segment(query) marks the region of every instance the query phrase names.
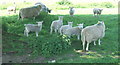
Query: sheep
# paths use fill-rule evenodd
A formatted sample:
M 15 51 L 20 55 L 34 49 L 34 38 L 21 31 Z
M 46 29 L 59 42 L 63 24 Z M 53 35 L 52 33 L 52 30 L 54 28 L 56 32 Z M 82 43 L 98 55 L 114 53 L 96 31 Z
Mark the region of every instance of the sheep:
M 54 30 L 56 34 L 58 30 L 59 31 L 60 28 L 63 24 L 63 16 L 59 16 L 59 20 L 57 20 L 53 21 L 50 27 L 51 31 L 50 29 L 50 33 L 51 35 L 53 30 Z
M 16 6 L 11 6 L 7 7 L 7 10 L 10 15 L 10 11 L 14 11 L 15 14 L 16 12 Z
M 96 13 L 98 17 L 99 14 L 100 16 L 103 9 L 95 8 L 93 10 L 94 15 L 93 13 L 93 15 L 94 17 Z
M 85 50 L 85 42 L 87 42 L 86 52 L 87 50 L 88 52 L 89 42 L 90 44 L 93 40 L 94 41 L 94 45 L 95 45 L 95 41 L 98 40 L 99 40 L 98 43 L 99 41 L 99 46 L 100 44 L 100 39 L 104 37 L 105 35 L 105 25 L 103 21 L 98 21 L 98 23 L 90 26 L 88 26 L 81 31 L 81 39 L 83 46 L 83 50 Z
M 24 18 L 30 18 L 34 17 L 35 20 L 35 17 L 39 15 L 40 13 L 41 5 L 35 5 L 35 6 L 24 8 L 20 9 L 18 17 L 18 19 L 22 18 L 22 22 Z
M 28 33 L 31 31 L 32 32 L 36 32 L 36 37 L 38 37 L 38 33 L 41 31 L 42 27 L 42 25 L 43 21 L 39 22 L 36 22 L 39 24 L 35 25 L 37 24 L 24 24 L 25 27 L 24 34 L 25 35 L 28 37 Z
M 65 25 L 61 26 L 60 31 L 59 31 L 61 35 L 64 33 L 65 33 L 66 29 L 72 28 L 72 26 L 73 22 L 68 22 L 68 25 Z
M 73 16 L 75 11 L 73 7 L 68 7 L 70 8 L 69 12 L 70 16 Z
M 37 5 L 41 5 L 42 9 L 40 10 L 43 11 L 51 13 L 51 10 L 42 3 L 41 2 L 37 2 L 37 3 L 34 4 Z
M 66 30 L 64 34 L 65 36 L 66 34 L 69 38 L 73 35 L 76 35 L 78 40 L 80 39 L 80 35 L 81 31 L 83 28 L 83 23 L 81 24 L 76 24 L 79 26 L 73 27 L 71 28 Z

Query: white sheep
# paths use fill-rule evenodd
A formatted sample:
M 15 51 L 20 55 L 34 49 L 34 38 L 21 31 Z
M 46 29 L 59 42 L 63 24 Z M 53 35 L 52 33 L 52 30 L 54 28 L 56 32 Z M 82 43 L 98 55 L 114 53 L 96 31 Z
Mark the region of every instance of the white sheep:
M 41 7 L 41 11 L 43 11 L 51 13 L 51 10 L 42 3 L 40 2 L 36 2 L 35 5 L 41 5 L 42 9 Z
M 73 16 L 75 11 L 73 7 L 68 7 L 70 8 L 69 12 L 70 16 Z
M 99 39 L 98 43 L 99 41 L 99 46 L 100 44 L 100 39 L 104 37 L 105 33 L 105 25 L 103 21 L 98 21 L 98 23 L 90 26 L 88 26 L 81 31 L 81 38 L 83 45 L 83 50 L 85 50 L 85 42 L 87 42 L 86 52 L 87 50 L 88 52 L 89 42 L 90 44 L 93 40 L 94 41 L 94 45 L 95 45 L 95 41 Z
M 59 16 L 59 20 L 56 20 L 52 22 L 50 29 L 51 29 L 50 33 L 52 34 L 53 29 L 54 30 L 56 34 L 58 30 L 59 31 L 61 26 L 63 25 L 63 16 Z
M 96 13 L 98 17 L 99 14 L 100 16 L 103 9 L 98 8 L 94 8 L 93 11 L 94 14 L 93 15 L 94 17 Z
M 18 19 L 22 18 L 22 20 L 25 18 L 32 18 L 32 16 L 35 20 L 35 17 L 39 15 L 40 14 L 41 6 L 42 5 L 35 5 L 35 6 L 24 8 L 20 9 Z
M 65 36 L 66 34 L 69 38 L 73 35 L 76 35 L 78 40 L 80 39 L 80 35 L 81 31 L 83 28 L 83 23 L 81 24 L 76 24 L 79 26 L 73 27 L 71 28 L 66 30 L 64 34 Z
M 68 25 L 65 25 L 61 26 L 60 31 L 59 31 L 61 35 L 64 34 L 67 29 L 72 28 L 72 26 L 73 22 L 68 22 Z
M 41 31 L 42 27 L 42 25 L 43 21 L 39 22 L 36 22 L 39 24 L 24 24 L 25 27 L 24 34 L 25 35 L 28 37 L 28 33 L 31 32 L 36 32 L 36 37 L 38 37 L 38 33 Z
M 10 6 L 6 8 L 8 9 L 7 10 L 10 15 L 11 10 L 12 12 L 13 10 L 15 14 L 16 12 L 16 6 Z

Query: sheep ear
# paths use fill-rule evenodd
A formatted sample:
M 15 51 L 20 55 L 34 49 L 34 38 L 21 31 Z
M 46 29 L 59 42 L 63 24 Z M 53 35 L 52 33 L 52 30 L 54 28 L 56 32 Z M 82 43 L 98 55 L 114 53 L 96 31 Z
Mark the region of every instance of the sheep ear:
M 26 26 L 26 24 L 23 25 Z
M 100 23 L 100 21 L 97 22 Z

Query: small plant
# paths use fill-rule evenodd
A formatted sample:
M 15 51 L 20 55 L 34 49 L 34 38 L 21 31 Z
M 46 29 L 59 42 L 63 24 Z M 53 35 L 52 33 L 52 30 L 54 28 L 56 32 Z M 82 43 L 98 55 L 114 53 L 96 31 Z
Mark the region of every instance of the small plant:
M 68 5 L 72 4 L 70 1 L 66 0 L 62 0 L 58 2 L 57 3 L 57 4 L 62 5 Z

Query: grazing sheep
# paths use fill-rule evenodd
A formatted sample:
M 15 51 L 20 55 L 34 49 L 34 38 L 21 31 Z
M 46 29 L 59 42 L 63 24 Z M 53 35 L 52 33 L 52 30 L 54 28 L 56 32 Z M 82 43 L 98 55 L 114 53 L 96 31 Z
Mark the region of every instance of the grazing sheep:
M 51 13 L 51 10 L 44 5 L 44 4 L 40 2 L 36 2 L 38 3 L 35 3 L 35 5 L 41 5 L 42 9 L 40 10 L 43 11 Z
M 81 31 L 81 38 L 83 45 L 83 50 L 85 50 L 85 42 L 87 42 L 86 52 L 87 50 L 88 52 L 89 42 L 90 44 L 93 40 L 95 44 L 95 41 L 99 39 L 99 46 L 100 44 L 100 39 L 104 37 L 105 33 L 105 25 L 103 21 L 98 21 L 98 23 L 94 25 L 90 26 L 88 26 Z
M 80 39 L 80 35 L 81 31 L 83 28 L 83 23 L 81 24 L 76 24 L 79 26 L 73 27 L 71 28 L 66 30 L 64 34 L 68 36 L 69 37 L 73 36 L 71 35 L 76 35 L 78 40 Z
M 65 33 L 66 29 L 72 28 L 72 26 L 73 22 L 68 22 L 68 25 L 65 25 L 61 26 L 60 31 L 60 33 L 61 35 Z
M 68 7 L 71 9 L 69 10 L 70 16 L 73 16 L 75 11 L 73 7 Z
M 8 9 L 7 10 L 10 15 L 11 10 L 12 12 L 13 10 L 15 14 L 16 12 L 16 6 L 10 6 L 6 8 Z
M 59 20 L 57 20 L 53 21 L 50 28 L 51 28 L 51 29 L 50 33 L 52 34 L 53 29 L 54 30 L 56 34 L 58 30 L 59 31 L 60 28 L 63 24 L 63 16 L 59 16 Z
M 38 37 L 38 33 L 41 31 L 42 27 L 42 25 L 43 21 L 39 22 L 36 22 L 39 24 L 35 25 L 37 24 L 25 24 L 24 27 L 25 25 L 24 35 L 27 35 L 28 38 L 28 34 L 31 30 L 31 32 L 36 32 L 36 37 Z
M 95 8 L 93 10 L 94 15 L 93 15 L 94 17 L 96 13 L 98 17 L 99 14 L 100 16 L 103 9 Z
M 39 15 L 40 13 L 41 5 L 35 5 L 35 6 L 24 8 L 20 9 L 18 19 L 22 18 L 22 20 L 25 18 L 30 18 L 34 17 L 35 20 L 35 17 Z

